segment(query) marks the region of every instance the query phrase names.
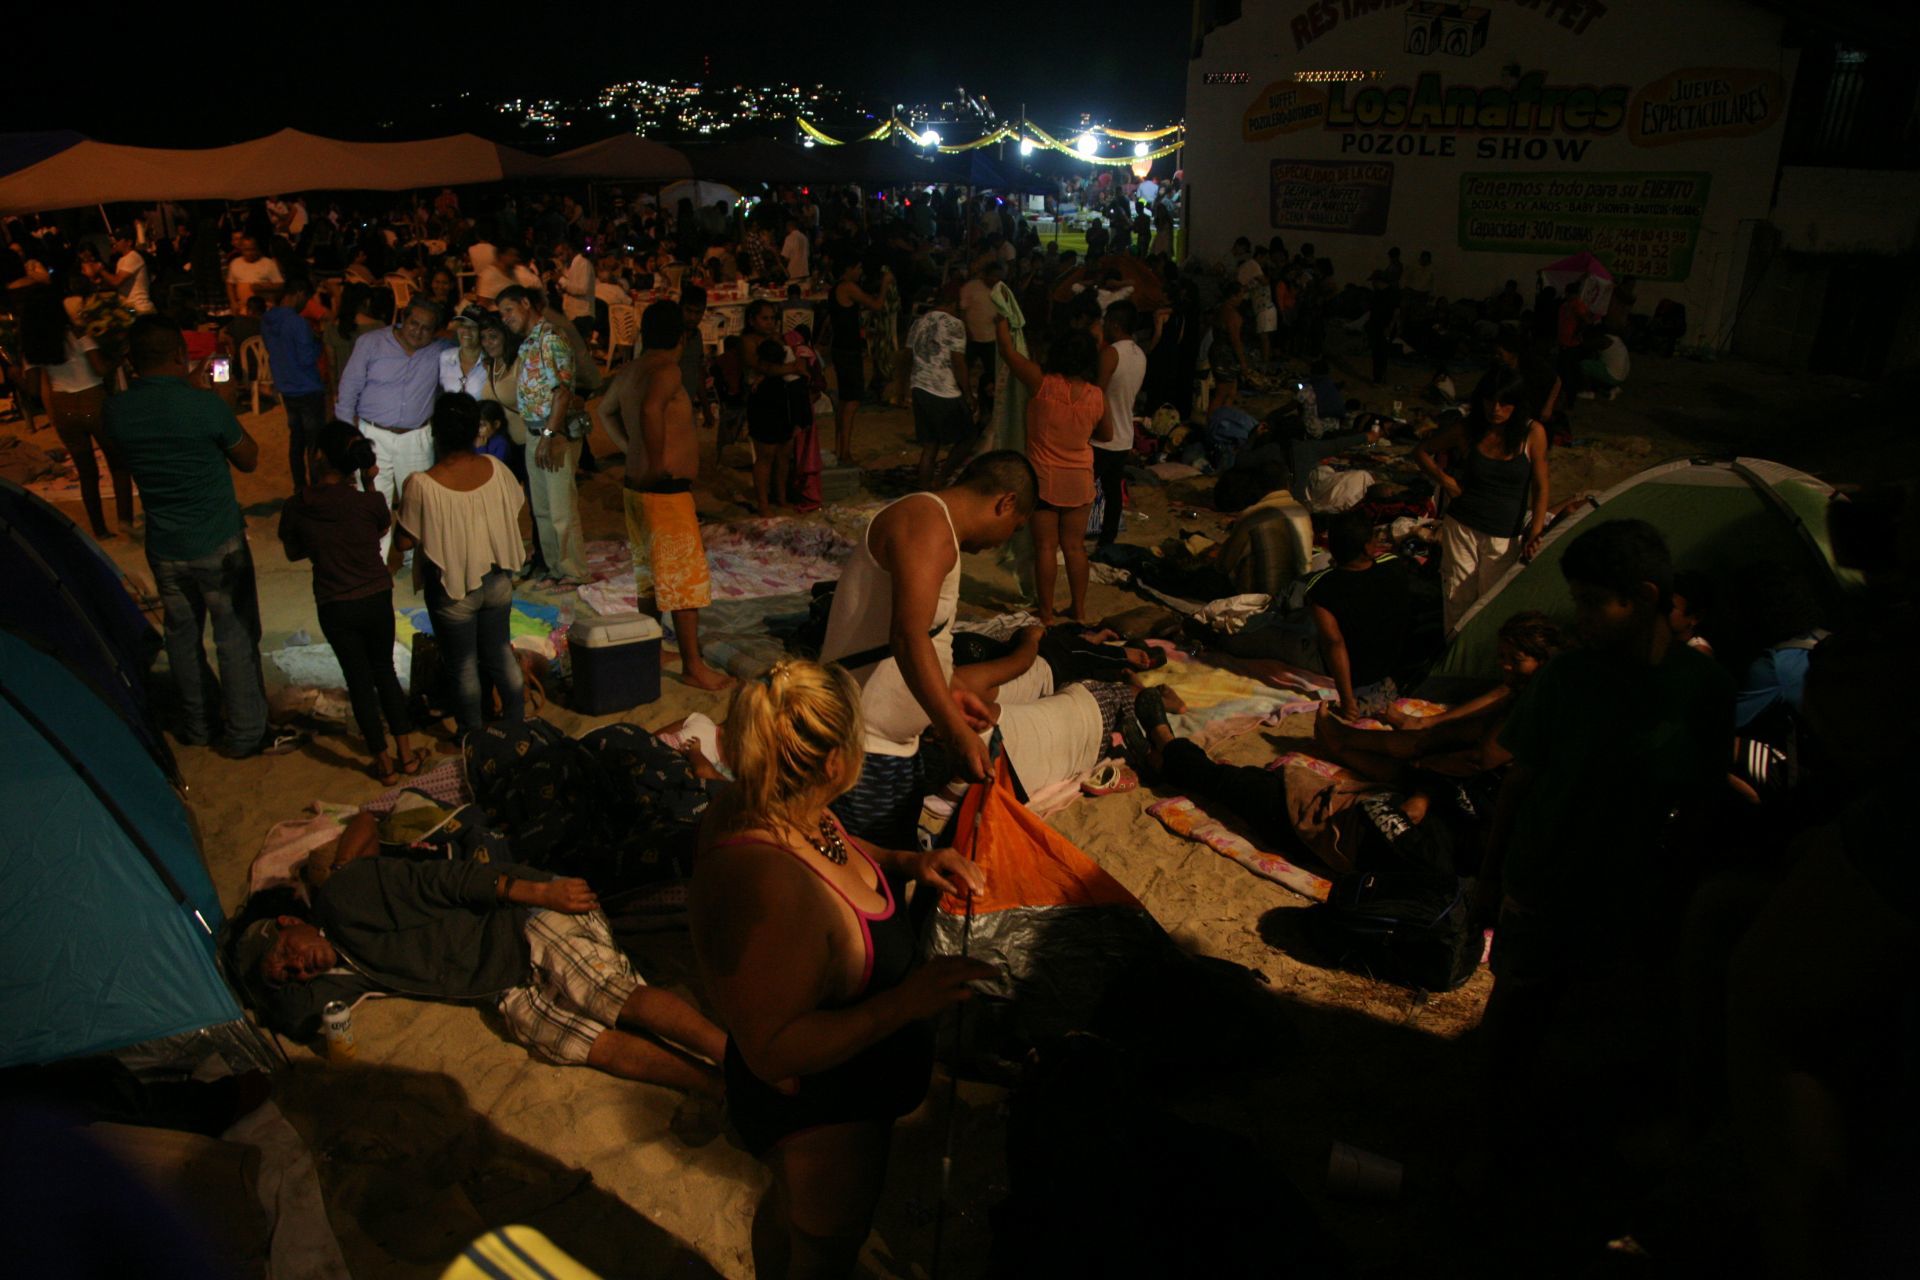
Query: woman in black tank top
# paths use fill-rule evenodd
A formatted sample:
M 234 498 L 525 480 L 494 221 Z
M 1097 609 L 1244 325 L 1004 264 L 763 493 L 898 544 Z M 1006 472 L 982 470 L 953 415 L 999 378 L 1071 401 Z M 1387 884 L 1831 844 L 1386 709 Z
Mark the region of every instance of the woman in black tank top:
M 1441 528 L 1443 617 L 1450 634 L 1474 603 L 1491 589 L 1514 564 L 1531 557 L 1544 530 L 1548 498 L 1547 439 L 1544 427 L 1530 417 L 1525 406 L 1525 381 L 1516 371 L 1503 371 L 1484 387 L 1468 419 L 1416 447 L 1415 462 L 1434 479 L 1446 502 Z M 1448 455 L 1452 467 L 1443 470 L 1434 455 Z
M 860 689 L 841 667 L 786 660 L 736 693 L 723 730 L 736 783 L 709 812 L 690 894 L 692 935 L 706 991 L 729 1036 L 724 1058 L 729 1116 L 750 1150 L 771 1165 L 774 1180 L 756 1215 L 752 1236 L 756 1275 L 851 1274 L 883 1187 L 890 1125 L 922 1102 L 931 1077 L 933 1016 L 970 996 L 969 984 L 995 976 L 991 965 L 951 956 L 916 965 L 918 950 L 906 903 L 906 892 L 969 892 L 985 887 L 980 871 L 951 849 L 924 853 L 875 849 L 848 836 L 826 807 L 860 775 Z
M 861 285 L 862 263 L 855 259 L 838 265 L 838 275 L 828 299 L 828 314 L 832 332 L 832 361 L 835 372 L 835 393 L 837 398 L 835 451 L 839 466 L 854 465 L 852 436 L 854 417 L 861 399 L 865 380 L 865 341 L 862 329 L 862 310 L 883 310 L 885 305 L 882 299 L 866 291 Z

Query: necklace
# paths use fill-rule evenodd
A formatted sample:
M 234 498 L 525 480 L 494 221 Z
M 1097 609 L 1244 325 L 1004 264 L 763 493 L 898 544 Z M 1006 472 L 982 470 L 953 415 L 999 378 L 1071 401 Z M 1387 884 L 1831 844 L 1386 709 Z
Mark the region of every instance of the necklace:
M 847 864 L 849 856 L 848 848 L 837 826 L 824 814 L 819 821 L 820 839 L 805 835 L 806 842 L 822 856 L 835 865 L 842 866 Z

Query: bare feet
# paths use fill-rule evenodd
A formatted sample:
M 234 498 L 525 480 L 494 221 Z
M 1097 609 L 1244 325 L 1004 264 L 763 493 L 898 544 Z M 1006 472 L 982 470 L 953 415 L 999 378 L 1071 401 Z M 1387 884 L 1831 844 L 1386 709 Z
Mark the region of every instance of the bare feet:
M 708 691 L 721 691 L 732 687 L 736 682 L 733 677 L 717 671 L 703 663 L 685 668 L 680 677 L 682 682 L 692 687 Z

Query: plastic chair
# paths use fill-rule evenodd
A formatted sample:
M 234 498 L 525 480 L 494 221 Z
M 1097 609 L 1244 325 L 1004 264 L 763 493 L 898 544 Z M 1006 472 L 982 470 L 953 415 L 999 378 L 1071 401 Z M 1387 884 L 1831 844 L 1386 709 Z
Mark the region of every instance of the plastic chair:
M 632 354 L 638 337 L 639 327 L 639 311 L 634 305 L 610 304 L 607 309 L 608 317 L 608 329 L 606 355 L 610 366 L 618 363 Z
M 409 305 L 414 288 L 412 281 L 407 276 L 395 274 L 387 277 L 383 282 L 393 293 L 397 316 Z
M 260 411 L 262 388 L 270 395 L 275 393 L 272 382 L 269 355 L 263 338 L 257 335 L 246 339 L 241 346 L 240 361 L 242 375 L 248 381 L 252 402 L 252 412 L 257 415 Z

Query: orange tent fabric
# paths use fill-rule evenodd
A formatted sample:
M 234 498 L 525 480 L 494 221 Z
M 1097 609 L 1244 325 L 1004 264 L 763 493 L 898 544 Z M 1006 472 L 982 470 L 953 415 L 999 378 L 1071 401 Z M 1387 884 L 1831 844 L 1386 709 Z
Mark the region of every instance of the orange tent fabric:
M 994 965 L 999 975 L 978 988 L 988 999 L 966 1023 L 975 1050 L 995 1054 L 1089 1027 L 1114 984 L 1149 961 L 1178 959 L 1178 949 L 1136 897 L 1080 850 L 1024 807 L 1015 796 L 1010 767 L 1002 756 L 992 782 L 973 786 L 957 817 L 955 848 L 976 861 L 986 874 L 988 888 L 973 900 L 971 914 L 965 899 L 945 895 L 934 912 L 929 947 L 933 955 L 965 955 Z
M 970 789 L 958 815 L 954 847 L 981 867 L 987 877 L 987 889 L 973 899 L 974 917 L 1019 908 L 1065 906 L 1120 906 L 1145 911 L 1141 903 L 1115 879 L 1019 801 L 1014 792 L 1007 758 L 1000 756 L 993 782 Z M 965 915 L 967 900 L 947 893 L 938 908 L 949 915 Z

